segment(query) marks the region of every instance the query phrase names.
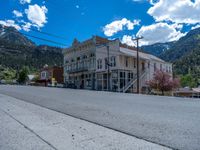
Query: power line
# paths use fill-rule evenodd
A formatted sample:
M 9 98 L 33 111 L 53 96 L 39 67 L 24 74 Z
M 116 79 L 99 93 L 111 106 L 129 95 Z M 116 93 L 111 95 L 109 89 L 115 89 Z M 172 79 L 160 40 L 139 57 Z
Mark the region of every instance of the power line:
M 45 32 L 38 30 L 30 28 L 26 28 L 32 31 L 36 32 L 47 35 L 52 37 L 56 37 L 57 38 L 66 40 L 64 37 L 56 35 L 51 33 Z M 3 26 L 3 28 L 8 28 L 8 26 Z
M 67 40 L 63 37 L 61 36 L 60 36 L 50 33 L 38 30 L 34 29 L 30 29 L 29 27 L 29 30 L 43 34 L 54 37 L 61 39 Z
M 42 38 L 35 36 L 24 33 L 22 33 L 23 35 L 37 39 L 41 40 L 52 43 L 59 45 L 66 46 L 68 45 L 58 42 L 57 42 L 50 40 Z
M 68 46 L 67 45 L 62 43 L 51 40 L 39 37 L 28 34 L 20 32 L 22 35 L 23 35 L 37 39 L 51 43 L 64 46 Z M 13 31 L 9 31 L 11 32 L 18 33 L 18 31 L 12 30 Z M 3 26 L 3 28 L 8 28 L 8 26 Z

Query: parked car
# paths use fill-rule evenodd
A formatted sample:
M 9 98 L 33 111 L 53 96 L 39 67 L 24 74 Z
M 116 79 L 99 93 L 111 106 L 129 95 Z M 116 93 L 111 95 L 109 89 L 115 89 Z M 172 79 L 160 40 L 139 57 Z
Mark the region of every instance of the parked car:
M 64 86 L 63 84 L 57 84 L 56 87 L 61 88 L 65 87 Z
M 77 88 L 77 86 L 73 83 L 67 83 L 63 86 L 66 88 L 78 89 Z
M 4 80 L 0 80 L 0 84 L 6 84 L 6 81 Z

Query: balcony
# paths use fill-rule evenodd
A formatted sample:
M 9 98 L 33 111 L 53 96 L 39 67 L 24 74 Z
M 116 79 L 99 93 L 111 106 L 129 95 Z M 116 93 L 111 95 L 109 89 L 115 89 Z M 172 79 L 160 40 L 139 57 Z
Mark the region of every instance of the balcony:
M 88 71 L 88 67 L 86 65 L 85 67 L 81 67 L 67 70 L 66 72 L 69 73 L 77 73 L 81 72 Z
M 87 71 L 92 70 L 96 68 L 96 65 L 95 58 L 89 58 L 91 59 L 77 60 L 79 61 L 68 63 L 70 62 L 66 63 L 65 68 L 66 71 L 64 72 L 69 73 L 75 73 Z

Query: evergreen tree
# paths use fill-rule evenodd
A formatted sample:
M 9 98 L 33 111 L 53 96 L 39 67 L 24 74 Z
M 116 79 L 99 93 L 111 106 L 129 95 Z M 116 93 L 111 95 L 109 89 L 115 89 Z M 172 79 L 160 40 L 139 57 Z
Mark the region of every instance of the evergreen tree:
M 19 82 L 21 84 L 25 84 L 28 79 L 29 69 L 27 66 L 24 66 L 19 73 L 18 83 Z

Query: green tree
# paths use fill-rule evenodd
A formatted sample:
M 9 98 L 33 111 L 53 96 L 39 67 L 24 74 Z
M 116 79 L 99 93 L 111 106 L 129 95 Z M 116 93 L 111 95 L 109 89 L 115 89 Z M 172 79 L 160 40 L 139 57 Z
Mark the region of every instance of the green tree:
M 187 87 L 187 86 L 191 88 L 196 87 L 197 87 L 198 82 L 197 78 L 195 78 L 190 74 L 185 75 L 181 76 L 181 86 L 183 87 Z
M 25 66 L 26 67 L 23 67 L 19 73 L 18 83 L 19 82 L 21 84 L 27 83 L 25 82 L 28 80 L 29 68 Z
M 15 79 L 15 75 L 16 71 L 12 69 L 2 67 L 1 65 L 0 68 L 0 80 L 3 80 L 10 81 L 14 79 Z

